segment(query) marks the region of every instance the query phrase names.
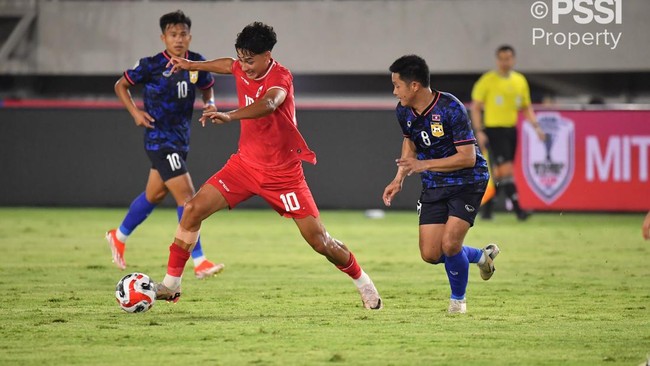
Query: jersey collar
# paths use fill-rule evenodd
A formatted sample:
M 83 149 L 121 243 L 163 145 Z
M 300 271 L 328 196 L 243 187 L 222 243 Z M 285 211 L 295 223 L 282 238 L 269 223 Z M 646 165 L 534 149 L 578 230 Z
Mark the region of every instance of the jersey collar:
M 269 67 L 265 73 L 261 76 L 253 80 L 258 81 L 264 79 L 270 72 L 272 68 L 276 65 L 276 61 L 273 59 L 270 60 L 272 61 Z
M 162 53 L 164 57 L 168 60 L 169 60 L 173 57 L 167 53 L 167 50 L 163 50 Z M 185 58 L 189 58 L 189 51 L 190 50 L 186 51 L 184 59 Z
M 422 114 L 418 114 L 412 107 L 410 109 L 412 113 L 415 117 L 418 117 L 423 116 L 431 112 L 431 111 L 434 107 L 439 99 L 441 93 L 436 90 L 433 90 L 434 96 L 432 102 L 427 106 Z

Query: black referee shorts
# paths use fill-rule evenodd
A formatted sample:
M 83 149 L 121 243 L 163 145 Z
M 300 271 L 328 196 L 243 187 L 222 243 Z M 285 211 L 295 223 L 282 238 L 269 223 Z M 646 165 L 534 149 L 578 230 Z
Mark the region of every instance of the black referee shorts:
M 505 163 L 514 161 L 517 144 L 517 132 L 516 127 L 499 127 L 497 128 L 485 128 L 485 132 L 489 140 L 489 144 L 488 146 L 491 162 L 497 166 Z

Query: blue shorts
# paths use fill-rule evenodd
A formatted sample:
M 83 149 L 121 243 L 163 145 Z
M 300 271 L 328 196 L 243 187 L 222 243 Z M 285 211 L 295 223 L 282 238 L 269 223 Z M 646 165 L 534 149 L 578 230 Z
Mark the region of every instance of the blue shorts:
M 434 188 L 428 188 L 423 190 L 417 206 L 420 225 L 433 224 L 445 224 L 450 216 L 454 216 L 468 222 L 472 227 L 479 208 L 482 198 L 487 186 L 487 181 L 478 183 Z

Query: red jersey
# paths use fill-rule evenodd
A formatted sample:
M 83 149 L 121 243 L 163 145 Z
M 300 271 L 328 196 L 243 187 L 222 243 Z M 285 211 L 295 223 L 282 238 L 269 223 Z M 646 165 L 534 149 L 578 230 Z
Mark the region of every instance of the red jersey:
M 308 147 L 304 139 L 297 128 L 297 121 L 295 115 L 294 91 L 291 72 L 273 59 L 267 72 L 262 76 L 256 79 L 249 79 L 242 70 L 240 62 L 236 60 L 232 66 L 232 73 L 236 81 L 239 108 L 242 108 L 253 103 L 263 96 L 269 89 L 278 88 L 283 90 L 287 93 L 284 102 L 270 115 L 254 119 L 242 119 L 238 153 L 243 161 L 253 167 L 260 169 L 277 169 L 291 166 L 301 159 L 312 164 L 316 164 L 316 156 Z

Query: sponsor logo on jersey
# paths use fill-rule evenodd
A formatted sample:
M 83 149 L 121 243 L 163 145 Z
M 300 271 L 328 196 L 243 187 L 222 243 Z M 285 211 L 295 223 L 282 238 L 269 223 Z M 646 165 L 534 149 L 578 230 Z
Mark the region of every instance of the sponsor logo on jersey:
M 256 94 L 255 98 L 259 98 L 260 94 L 261 94 L 262 90 L 264 87 L 264 85 L 261 85 L 258 89 L 256 93 Z
M 189 74 L 190 79 L 190 83 L 195 84 L 198 80 L 198 71 L 190 71 Z
M 227 185 L 220 179 L 218 181 L 227 192 L 231 192 L 230 191 Z
M 536 196 L 547 204 L 551 204 L 565 191 L 572 179 L 575 167 L 575 129 L 574 122 L 557 112 L 543 112 L 536 114 L 539 124 L 546 135 L 546 141 L 541 141 L 530 123 L 524 123 L 522 130 L 522 166 L 527 183 L 532 189 Z
M 440 137 L 444 136 L 444 131 L 443 126 L 441 122 L 433 122 L 432 120 L 431 125 L 431 131 L 432 135 L 439 138 Z M 438 114 L 438 118 L 440 117 Z

